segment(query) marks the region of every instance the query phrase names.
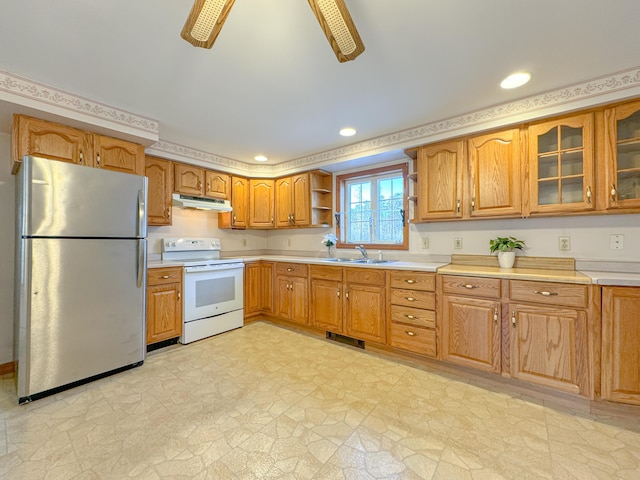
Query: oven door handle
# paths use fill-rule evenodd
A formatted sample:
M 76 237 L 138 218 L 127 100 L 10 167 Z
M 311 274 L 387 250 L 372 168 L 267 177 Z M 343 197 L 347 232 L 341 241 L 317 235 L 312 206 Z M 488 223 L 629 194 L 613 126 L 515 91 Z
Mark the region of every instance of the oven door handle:
M 245 264 L 239 263 L 235 263 L 233 264 L 227 264 L 216 266 L 211 268 L 191 267 L 184 267 L 184 273 L 198 273 L 211 272 L 226 271 L 236 269 L 243 269 Z

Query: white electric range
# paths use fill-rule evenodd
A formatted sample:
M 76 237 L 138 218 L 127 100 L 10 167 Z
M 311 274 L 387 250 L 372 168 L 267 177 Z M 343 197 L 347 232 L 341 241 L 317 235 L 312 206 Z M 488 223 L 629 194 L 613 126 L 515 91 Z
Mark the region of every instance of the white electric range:
M 183 331 L 179 342 L 186 344 L 243 326 L 243 282 L 244 264 L 233 259 L 220 259 L 220 240 L 215 238 L 163 238 L 162 261 L 179 261 L 183 263 Z

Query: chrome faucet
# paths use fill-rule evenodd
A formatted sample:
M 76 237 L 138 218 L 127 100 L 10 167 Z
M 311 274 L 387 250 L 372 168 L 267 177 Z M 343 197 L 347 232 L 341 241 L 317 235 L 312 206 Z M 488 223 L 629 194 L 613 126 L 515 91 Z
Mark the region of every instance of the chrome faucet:
M 357 246 L 353 247 L 360 252 L 365 260 L 369 259 L 368 258 L 368 254 L 366 248 L 362 245 Z

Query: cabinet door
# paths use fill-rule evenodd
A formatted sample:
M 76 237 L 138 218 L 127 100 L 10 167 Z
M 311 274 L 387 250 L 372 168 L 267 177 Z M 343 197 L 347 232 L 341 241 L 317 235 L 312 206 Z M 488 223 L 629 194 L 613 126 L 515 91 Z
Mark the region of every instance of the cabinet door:
M 577 393 L 588 396 L 590 392 L 588 347 L 587 338 L 587 312 L 556 307 L 550 307 L 510 304 L 511 326 L 510 342 L 511 348 L 510 355 L 511 375 L 515 378 L 532 382 L 573 393 Z
M 607 167 L 606 174 L 607 181 L 605 194 L 607 199 L 606 207 L 614 209 L 621 208 L 640 208 L 640 101 L 631 103 L 605 110 L 605 159 Z
M 522 213 L 522 202 L 521 195 L 522 189 L 520 143 L 520 136 L 518 128 L 472 138 L 468 141 L 469 149 L 469 179 L 468 183 L 469 193 L 469 211 L 471 217 L 502 216 L 516 216 Z
M 228 174 L 207 170 L 205 172 L 205 196 L 208 197 L 226 200 L 230 197 L 231 182 L 231 178 Z
M 147 319 L 146 340 L 147 344 L 150 344 L 180 336 L 182 332 L 182 312 L 180 288 L 180 283 L 174 284 L 147 286 Z
M 261 282 L 260 286 L 262 307 L 263 312 L 268 313 L 273 313 L 274 309 L 273 280 L 274 268 L 274 264 L 270 262 L 261 262 L 260 266 L 261 268 Z
M 311 198 L 309 177 L 308 173 L 292 176 L 292 221 L 295 226 L 309 226 L 311 223 Z
M 14 174 L 24 155 L 30 155 L 89 166 L 93 166 L 91 135 L 80 130 L 34 118 L 17 115 L 14 117 L 13 134 L 13 159 L 15 163 Z
M 282 318 L 289 319 L 291 318 L 291 305 L 292 299 L 290 277 L 276 276 L 275 285 L 275 315 Z
M 640 288 L 634 287 L 603 287 L 602 316 L 602 398 L 613 401 L 640 405 L 640 323 L 639 319 L 640 305 Z
M 499 373 L 501 368 L 501 339 L 500 302 L 467 297 L 444 295 L 442 309 L 442 360 L 448 361 L 486 371 Z
M 93 147 L 95 159 L 94 166 L 99 168 L 133 174 L 144 175 L 145 163 L 144 146 L 126 141 L 105 136 L 97 135 L 93 135 Z
M 250 263 L 245 265 L 244 276 L 244 312 L 245 316 L 250 316 L 259 312 L 262 310 L 262 291 L 261 278 L 262 271 L 260 263 Z
M 312 326 L 316 327 L 336 333 L 343 333 L 343 329 L 342 320 L 343 316 L 342 307 L 342 283 L 334 281 L 319 279 L 312 279 L 310 285 L 310 321 Z
M 277 179 L 275 182 L 275 207 L 276 215 L 275 223 L 276 227 L 291 227 L 293 222 L 292 217 L 293 212 L 292 201 L 293 196 L 292 191 L 291 177 Z
M 381 343 L 385 343 L 385 288 L 381 286 L 375 286 L 355 284 L 348 284 L 346 287 L 345 298 L 345 310 L 346 330 L 348 335 L 354 338 Z
M 418 204 L 417 219 L 422 221 L 444 219 L 462 218 L 462 193 L 464 146 L 464 141 L 456 141 L 418 148 L 417 164 L 418 180 L 417 186 Z
M 232 212 L 222 212 L 218 214 L 218 228 L 246 228 L 249 223 L 248 207 L 249 197 L 249 181 L 245 178 L 232 176 L 231 181 L 231 203 L 233 210 Z
M 147 205 L 148 225 L 171 225 L 171 210 L 173 183 L 173 165 L 171 161 L 153 157 L 146 157 L 145 162 L 145 174 L 148 178 L 148 200 Z
M 308 325 L 308 295 L 307 278 L 297 277 L 290 277 L 291 293 L 291 320 L 299 324 Z
M 174 191 L 185 195 L 202 196 L 204 193 L 204 169 L 190 165 L 178 163 L 174 163 Z
M 594 180 L 594 147 L 593 114 L 578 115 L 537 124 L 529 127 L 529 150 L 530 172 L 529 180 L 530 198 L 530 210 L 531 214 L 583 211 L 592 210 L 595 206 L 595 200 L 593 196 Z
M 249 226 L 263 228 L 273 227 L 275 223 L 274 213 L 275 193 L 274 181 L 265 179 L 249 179 Z

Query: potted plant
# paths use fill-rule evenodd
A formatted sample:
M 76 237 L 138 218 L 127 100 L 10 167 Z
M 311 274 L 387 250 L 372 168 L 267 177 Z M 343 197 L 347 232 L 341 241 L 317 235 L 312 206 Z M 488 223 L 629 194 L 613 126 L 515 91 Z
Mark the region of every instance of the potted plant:
M 322 245 L 326 246 L 328 251 L 328 255 L 329 259 L 332 255 L 332 251 L 331 248 L 337 244 L 338 240 L 335 234 L 331 233 L 324 235 L 321 241 Z
M 501 268 L 512 268 L 515 260 L 515 249 L 521 250 L 525 247 L 525 242 L 514 237 L 499 237 L 490 240 L 490 253 L 498 252 L 498 261 Z

